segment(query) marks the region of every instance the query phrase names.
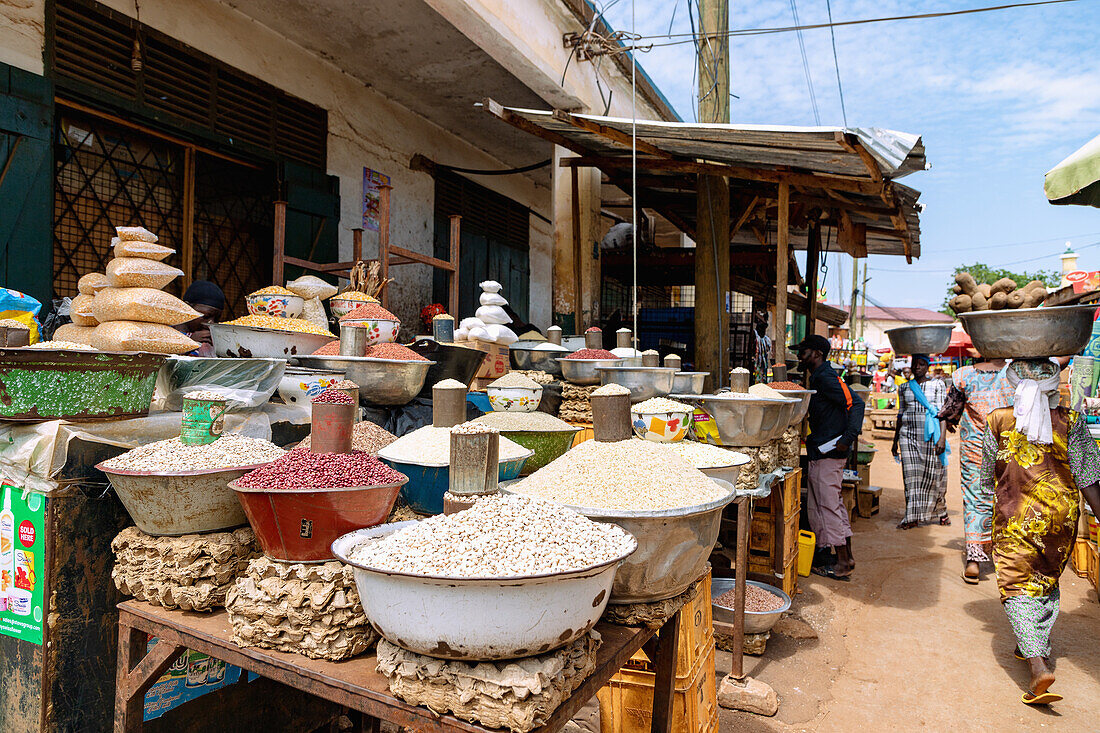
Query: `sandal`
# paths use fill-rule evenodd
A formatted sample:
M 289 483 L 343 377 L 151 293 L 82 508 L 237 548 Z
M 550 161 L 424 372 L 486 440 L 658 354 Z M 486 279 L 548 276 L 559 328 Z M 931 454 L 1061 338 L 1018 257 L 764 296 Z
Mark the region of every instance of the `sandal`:
M 1021 699 L 1024 704 L 1031 705 L 1046 705 L 1063 700 L 1063 696 L 1059 694 L 1047 691 L 1036 695 L 1029 690 L 1023 694 Z
M 951 526 L 951 520 L 949 516 L 945 516 L 940 518 L 939 522 L 940 526 Z
M 968 575 L 964 570 L 962 574 L 962 578 L 967 584 L 976 585 L 980 583 L 980 575 Z M 1017 658 L 1023 659 L 1023 657 L 1019 657 Z
M 819 566 L 811 568 L 811 573 L 824 577 L 844 582 L 849 582 L 851 578 L 851 573 L 843 575 L 838 575 L 832 566 Z
M 914 521 L 908 522 L 904 522 L 904 521 L 895 526 L 898 530 L 908 530 L 917 527 L 918 523 Z

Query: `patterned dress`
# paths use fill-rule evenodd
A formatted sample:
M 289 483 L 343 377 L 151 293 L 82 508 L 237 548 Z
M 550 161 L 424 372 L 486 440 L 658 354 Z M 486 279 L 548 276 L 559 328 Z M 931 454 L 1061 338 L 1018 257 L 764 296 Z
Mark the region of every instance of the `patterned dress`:
M 926 410 L 913 394 L 911 383 L 907 382 L 899 390 L 899 452 L 902 464 L 906 504 L 905 523 L 921 523 L 939 520 L 947 515 L 946 501 L 947 481 L 946 467 L 942 465 L 934 443 L 924 439 Z M 920 387 L 937 414 L 943 407 L 947 397 L 947 388 L 943 381 L 936 379 L 928 379 Z
M 1009 384 L 1006 376 L 1007 366 L 998 371 L 980 371 L 971 365 L 953 372 L 953 384 L 966 398 L 964 411 L 959 422 L 960 442 L 960 467 L 964 512 L 964 533 L 966 545 L 966 560 L 984 562 L 991 560 L 988 553 L 992 537 L 993 492 L 983 490 L 980 478 L 986 417 L 992 410 L 1012 406 L 1014 390 Z
M 1010 407 L 989 413 L 984 441 L 981 480 L 984 489 L 994 491 L 993 555 L 1001 598 L 1025 657 L 1050 656 L 1049 634 L 1058 613 L 1058 582 L 1068 560 L 1075 540 L 1080 503 L 1079 488 L 1100 481 L 1100 451 L 1076 412 L 1062 406 L 1051 410 L 1053 443 L 1049 445 L 1033 444 L 1015 428 L 1015 418 Z

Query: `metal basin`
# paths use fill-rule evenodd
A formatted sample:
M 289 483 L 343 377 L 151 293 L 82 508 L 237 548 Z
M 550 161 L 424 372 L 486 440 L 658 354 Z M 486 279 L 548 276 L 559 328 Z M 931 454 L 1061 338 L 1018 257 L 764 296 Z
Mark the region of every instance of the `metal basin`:
M 812 395 L 816 394 L 816 390 L 801 389 L 797 390 L 791 389 L 781 389 L 771 388 L 786 397 L 800 400 L 800 404 L 793 409 L 792 419 L 791 424 L 799 423 L 806 417 Z
M 704 390 L 705 379 L 709 372 L 696 372 L 678 371 L 675 375 L 671 392 L 679 393 L 701 395 Z
M 0 420 L 33 422 L 59 419 L 79 421 L 141 416 L 149 411 L 158 371 L 167 357 L 161 354 L 117 352 L 71 351 L 19 348 L 0 348 Z
M 346 378 L 359 386 L 360 402 L 365 405 L 398 406 L 407 404 L 415 398 L 424 386 L 430 367 L 436 362 L 426 361 L 408 361 L 363 357 L 327 356 L 300 356 L 296 362 L 302 366 L 344 372 Z
M 427 373 L 421 393 L 430 396 L 432 386 L 447 379 L 454 379 L 468 386 L 472 384 L 479 369 L 484 361 L 486 354 L 476 349 L 449 344 L 442 344 L 430 338 L 421 338 L 407 347 L 421 356 L 434 361 Z
M 566 382 L 583 386 L 599 385 L 602 379 L 596 369 L 600 367 L 613 367 L 620 366 L 624 360 L 619 358 L 609 359 L 579 359 L 557 358 L 557 362 L 560 366 L 562 375 Z
M 563 346 L 555 346 L 547 341 L 518 341 L 508 347 L 508 357 L 511 361 L 513 369 L 520 369 L 540 371 L 557 377 L 561 377 L 561 365 L 557 363 L 560 358 L 573 352 Z
M 781 590 L 767 584 L 747 579 L 746 584 L 751 585 L 766 591 L 780 598 L 785 603 L 775 611 L 763 612 L 746 611 L 744 615 L 744 633 L 757 634 L 769 632 L 785 611 L 789 610 L 791 603 L 791 598 Z M 714 621 L 730 624 L 735 624 L 735 611 L 731 608 L 719 605 L 713 601 L 735 587 L 735 579 L 727 578 L 713 578 L 711 583 L 712 615 Z
M 616 571 L 625 556 L 585 569 L 565 573 L 501 578 L 465 578 L 421 576 L 369 568 L 349 558 L 355 549 L 414 523 L 402 522 L 349 533 L 332 542 L 332 554 L 352 567 L 365 614 L 373 627 L 389 641 L 405 649 L 438 658 L 472 661 L 484 661 L 527 657 L 558 649 L 583 635 L 595 625 L 605 609 Z
M 444 495 L 449 489 L 449 464 L 433 464 L 411 463 L 393 460 L 379 455 L 381 461 L 409 477 L 409 481 L 402 489 L 401 496 L 413 511 L 422 514 L 442 514 L 444 507 Z M 534 450 L 518 458 L 499 461 L 498 482 L 514 479 L 520 475 L 525 462 L 534 455 Z M 385 447 L 379 453 L 385 452 Z
M 532 456 L 523 463 L 519 476 L 526 476 L 558 458 L 571 448 L 576 434 L 581 428 L 572 428 L 568 430 L 550 431 L 509 431 L 501 430 L 501 435 L 534 452 Z M 510 476 L 501 478 L 514 478 Z
M 379 525 L 387 519 L 402 487 L 409 480 L 403 477 L 402 481 L 378 486 L 299 490 L 274 490 L 243 488 L 231 482 L 228 487 L 235 491 L 264 554 L 274 560 L 293 562 L 325 562 L 333 559 L 330 546 L 341 535 L 357 529 Z
M 893 349 L 897 354 L 940 354 L 948 349 L 953 328 L 953 324 L 929 324 L 899 327 L 891 329 L 885 331 Z
M 751 397 L 735 397 L 730 393 L 714 395 L 671 394 L 671 398 L 688 402 L 697 405 L 713 418 L 722 445 L 733 447 L 753 447 L 762 446 L 779 437 L 791 423 L 793 414 L 802 401 L 795 399 L 782 400 Z M 700 422 L 697 415 L 694 422 Z
M 676 368 L 659 367 L 625 366 L 605 367 L 596 367 L 597 373 L 602 384 L 616 384 L 630 389 L 630 399 L 633 404 L 655 397 L 665 397 L 671 392 L 676 372 Z
M 337 338 L 335 335 L 322 335 L 227 324 L 211 324 L 210 329 L 213 346 L 218 357 L 247 358 L 275 358 L 286 359 L 310 354 Z
M 712 479 L 718 479 L 729 483 L 730 485 L 735 486 L 741 469 L 744 465 L 750 462 L 749 457 L 743 454 L 735 454 L 740 456 L 739 460 L 733 461 L 731 457 L 731 463 L 726 466 L 699 468 L 700 471 Z M 736 453 L 731 450 L 731 456 Z
M 712 479 L 728 492 L 727 496 L 705 504 L 668 510 L 652 511 L 615 510 L 568 506 L 593 521 L 617 524 L 638 540 L 638 550 L 624 561 L 615 578 L 610 600 L 611 604 L 648 603 L 673 597 L 687 590 L 705 570 L 710 555 L 717 540 L 723 508 L 735 498 L 734 485 L 721 480 Z M 502 491 L 514 494 L 515 481 L 501 486 Z
M 1097 305 L 1076 305 L 1009 310 L 983 311 L 958 314 L 964 328 L 970 336 L 976 349 L 985 358 L 1037 358 L 1078 354 L 1088 342 Z
M 139 529 L 147 534 L 155 536 L 173 536 L 222 530 L 242 525 L 248 521 L 236 496 L 228 484 L 263 464 L 234 468 L 184 472 L 169 474 L 152 472 L 112 470 L 100 463 L 95 467 L 108 476 L 119 498 Z

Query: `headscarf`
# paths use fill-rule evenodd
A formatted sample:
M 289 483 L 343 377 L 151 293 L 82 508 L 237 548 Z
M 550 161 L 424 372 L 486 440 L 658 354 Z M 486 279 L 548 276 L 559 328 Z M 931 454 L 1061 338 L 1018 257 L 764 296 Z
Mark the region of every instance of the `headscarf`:
M 1054 375 L 1037 380 L 1031 377 L 1036 376 L 1040 365 L 1031 360 L 1017 360 L 1012 363 L 1006 373 L 1008 383 L 1015 388 L 1013 412 L 1016 422 L 1016 430 L 1025 435 L 1028 441 L 1035 444 L 1048 445 L 1053 443 L 1053 437 L 1050 410 L 1058 406 L 1059 400 L 1059 369 L 1057 363 L 1051 362 L 1054 366 Z
M 204 305 L 220 309 L 225 309 L 225 296 L 220 287 L 208 280 L 199 280 L 192 283 L 187 289 L 183 297 L 184 302 L 196 305 Z
M 911 362 L 914 367 L 917 361 L 923 361 L 925 364 L 930 366 L 930 357 L 925 354 L 912 354 L 911 357 Z

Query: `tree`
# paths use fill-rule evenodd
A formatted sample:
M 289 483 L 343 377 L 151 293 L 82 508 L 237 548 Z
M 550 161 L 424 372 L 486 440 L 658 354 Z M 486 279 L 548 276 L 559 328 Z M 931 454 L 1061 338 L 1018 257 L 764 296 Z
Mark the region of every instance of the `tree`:
M 952 290 L 955 284 L 954 276 L 961 272 L 969 272 L 978 284 L 986 283 L 990 285 L 1003 278 L 1010 278 L 1016 282 L 1019 288 L 1034 280 L 1040 280 L 1049 288 L 1057 287 L 1061 279 L 1061 275 L 1053 270 L 1037 270 L 1033 272 L 1023 272 L 1017 273 L 1003 268 L 995 269 L 981 263 L 975 263 L 970 265 L 962 265 L 955 268 L 941 311 L 946 314 L 954 316 L 954 312 L 949 308 L 948 303 L 957 294 Z

